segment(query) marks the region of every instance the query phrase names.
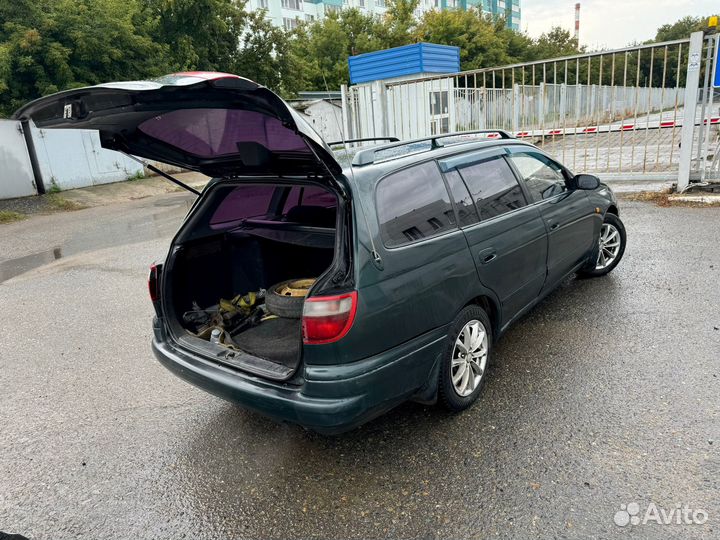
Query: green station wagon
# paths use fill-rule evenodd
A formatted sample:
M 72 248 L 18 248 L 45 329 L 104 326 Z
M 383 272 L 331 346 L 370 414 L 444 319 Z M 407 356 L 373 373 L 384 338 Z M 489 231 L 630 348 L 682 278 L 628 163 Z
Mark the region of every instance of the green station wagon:
M 156 312 L 152 349 L 160 362 L 179 377 L 203 389 L 265 415 L 325 433 L 342 432 L 378 416 L 406 400 L 443 404 L 455 412 L 468 408 L 480 395 L 495 344 L 505 330 L 571 274 L 602 277 L 622 259 L 626 238 L 614 194 L 593 175 L 576 175 L 534 146 L 499 132 L 441 135 L 425 139 L 361 147 L 344 167 L 326 143 L 281 98 L 252 81 L 228 74 L 193 72 L 167 76 L 155 81 L 108 84 L 63 92 L 34 101 L 16 112 L 15 118 L 33 120 L 39 127 L 98 129 L 103 147 L 201 172 L 213 178 L 197 199 L 173 240 L 165 262 L 151 267 L 150 291 Z

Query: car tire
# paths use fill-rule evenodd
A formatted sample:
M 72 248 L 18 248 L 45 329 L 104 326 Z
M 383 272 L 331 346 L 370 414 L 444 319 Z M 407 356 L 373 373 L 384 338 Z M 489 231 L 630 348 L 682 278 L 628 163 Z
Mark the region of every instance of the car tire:
M 283 295 L 278 292 L 297 280 L 289 280 L 271 286 L 266 293 L 265 304 L 268 312 L 279 317 L 286 318 L 298 319 L 302 318 L 303 308 L 306 296 L 291 296 Z
M 493 344 L 492 328 L 490 320 L 486 312 L 481 307 L 473 305 L 466 307 L 459 313 L 450 326 L 442 355 L 439 377 L 439 394 L 440 400 L 446 408 L 454 412 L 465 410 L 475 402 L 480 394 L 486 378 Z M 474 330 L 478 330 L 485 334 L 475 339 L 480 341 L 473 342 Z M 473 388 L 463 387 L 463 380 Z M 465 351 L 469 348 L 471 353 L 471 360 Z
M 606 213 L 598 240 L 600 247 L 597 258 L 587 267 L 577 273 L 583 277 L 598 277 L 606 275 L 610 272 L 618 265 L 624 254 L 626 243 L 626 230 L 620 218 L 614 214 Z M 613 258 L 609 263 L 605 264 L 607 259 L 603 259 L 609 252 L 607 246 L 613 246 Z M 615 247 L 615 239 L 618 243 Z

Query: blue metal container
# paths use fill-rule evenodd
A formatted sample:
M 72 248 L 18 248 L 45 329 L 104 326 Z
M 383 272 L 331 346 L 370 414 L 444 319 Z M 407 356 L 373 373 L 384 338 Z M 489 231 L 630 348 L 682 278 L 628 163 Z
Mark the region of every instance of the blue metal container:
M 425 73 L 456 73 L 460 71 L 460 51 L 459 47 L 426 43 L 414 44 L 348 57 L 351 83 L 355 84 L 378 80 L 388 79 Z

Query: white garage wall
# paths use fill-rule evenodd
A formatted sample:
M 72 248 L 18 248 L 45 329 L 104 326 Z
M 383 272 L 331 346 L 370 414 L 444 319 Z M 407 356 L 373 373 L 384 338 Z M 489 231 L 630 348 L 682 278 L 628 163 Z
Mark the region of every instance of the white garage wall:
M 102 149 L 97 131 L 86 130 L 41 129 L 33 127 L 31 131 L 45 188 L 49 190 L 53 184 L 62 190 L 70 189 L 127 180 L 143 171 L 143 166 L 118 152 Z
M 20 123 L 16 121 L 0 119 L 0 199 L 14 198 L 36 194 L 33 171 Z

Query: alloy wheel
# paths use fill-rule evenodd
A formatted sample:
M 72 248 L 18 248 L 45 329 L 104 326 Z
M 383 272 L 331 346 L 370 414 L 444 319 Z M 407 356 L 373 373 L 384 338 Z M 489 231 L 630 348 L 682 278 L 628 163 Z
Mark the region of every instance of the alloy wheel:
M 457 338 L 453 350 L 451 364 L 451 379 L 455 392 L 462 397 L 469 396 L 479 385 L 486 367 L 488 356 L 488 339 L 485 327 L 479 320 L 471 320 L 465 324 Z
M 617 228 L 612 223 L 604 223 L 602 226 L 599 241 L 599 251 L 596 263 L 596 270 L 602 270 L 610 266 L 616 259 L 621 247 L 621 237 Z

